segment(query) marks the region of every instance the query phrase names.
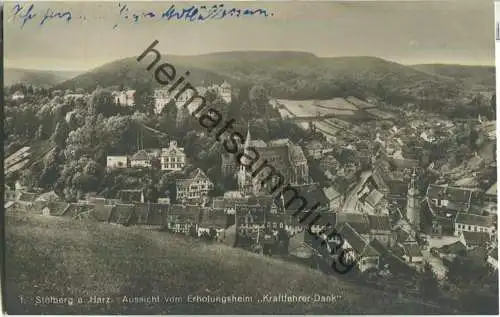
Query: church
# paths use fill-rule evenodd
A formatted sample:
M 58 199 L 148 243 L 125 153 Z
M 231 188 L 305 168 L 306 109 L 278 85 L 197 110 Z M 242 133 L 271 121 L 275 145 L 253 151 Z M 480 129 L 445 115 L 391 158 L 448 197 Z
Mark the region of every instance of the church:
M 252 147 L 257 151 L 262 161 L 267 161 L 279 174 L 283 176 L 283 184 L 300 185 L 310 183 L 309 170 L 307 160 L 301 147 L 295 144 L 288 139 L 273 140 L 266 143 L 262 140 L 252 140 L 249 128 L 245 140 L 244 151 Z M 253 177 L 250 169 L 236 162 L 234 155 L 227 153 L 223 153 L 222 158 L 222 171 L 225 176 L 232 176 L 237 178 L 239 191 L 244 195 L 249 195 L 270 194 L 262 186 L 260 177 Z

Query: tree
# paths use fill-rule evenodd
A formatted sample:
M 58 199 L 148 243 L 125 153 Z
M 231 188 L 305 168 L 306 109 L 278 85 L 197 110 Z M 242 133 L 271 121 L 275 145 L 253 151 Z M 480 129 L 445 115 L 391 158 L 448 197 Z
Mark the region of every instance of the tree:
M 269 100 L 267 92 L 263 86 L 261 85 L 255 85 L 250 89 L 249 94 L 249 100 L 251 104 L 251 109 L 258 115 L 264 115 L 267 113 L 267 109 L 269 106 Z
M 439 287 L 437 279 L 432 267 L 429 262 L 425 262 L 424 269 L 419 280 L 418 281 L 419 285 L 419 289 L 422 296 L 429 298 L 434 298 L 438 295 L 439 291 Z
M 95 115 L 101 114 L 107 117 L 111 116 L 116 114 L 118 109 L 113 98 L 112 93 L 108 90 L 100 89 L 96 89 L 92 94 L 90 100 L 90 104 L 88 108 L 88 114 L 92 116 L 97 116 Z

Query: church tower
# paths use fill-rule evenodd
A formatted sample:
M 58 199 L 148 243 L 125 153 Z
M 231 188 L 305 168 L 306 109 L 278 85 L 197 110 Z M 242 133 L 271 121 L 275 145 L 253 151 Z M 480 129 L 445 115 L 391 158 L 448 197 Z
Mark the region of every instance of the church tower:
M 238 180 L 239 190 L 242 195 L 245 196 L 249 195 L 252 191 L 252 182 L 251 169 L 244 165 L 251 165 L 251 162 L 248 162 L 246 158 L 242 157 L 241 161 L 245 164 L 240 164 L 238 175 Z M 247 135 L 245 139 L 244 151 L 248 156 L 252 156 L 252 154 L 248 154 L 248 148 L 250 147 L 251 138 L 250 131 L 250 125 L 248 122 Z
M 418 197 L 418 190 L 416 187 L 415 182 L 416 174 L 414 169 L 408 189 L 407 198 L 406 215 L 409 222 L 412 227 L 418 232 L 420 231 L 420 205 Z

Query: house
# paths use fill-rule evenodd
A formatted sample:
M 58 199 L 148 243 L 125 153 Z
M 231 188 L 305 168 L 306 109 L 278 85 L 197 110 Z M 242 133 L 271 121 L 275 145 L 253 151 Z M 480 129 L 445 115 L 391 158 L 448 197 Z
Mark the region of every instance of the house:
M 144 150 L 140 150 L 134 154 L 131 158 L 130 163 L 131 167 L 151 167 L 151 158 L 149 154 Z
M 182 170 L 185 166 L 186 162 L 186 156 L 184 152 L 184 148 L 177 146 L 177 141 L 170 141 L 169 148 L 162 148 L 160 156 L 161 166 L 161 170 L 168 171 L 178 171 Z
M 125 168 L 129 167 L 129 160 L 128 156 L 107 156 L 107 162 L 106 167 L 109 169 L 121 168 Z
M 426 197 L 427 201 L 432 213 L 435 214 L 452 212 L 469 211 L 474 191 L 466 188 L 453 187 L 446 185 L 440 185 L 432 184 L 427 188 Z
M 21 92 L 21 91 L 17 91 L 12 95 L 11 99 L 14 100 L 23 100 L 25 97 L 24 93 Z
M 200 216 L 202 207 L 194 205 L 183 205 L 175 204 L 170 206 L 169 212 L 165 216 L 164 223 L 167 230 L 179 233 L 187 234 L 193 229 L 197 231 L 198 225 L 200 221 Z
M 472 249 L 478 247 L 482 247 L 489 246 L 487 245 L 491 242 L 490 235 L 486 232 L 472 232 L 462 231 L 460 235 L 459 241 L 468 249 Z
M 213 189 L 214 185 L 213 183 L 200 168 L 198 168 L 190 173 L 187 178 L 183 179 L 177 179 L 176 182 L 177 196 L 177 200 L 184 202 L 191 200 L 197 200 L 201 201 L 202 197 L 205 196 Z
M 355 207 L 358 211 L 362 213 L 373 214 L 387 214 L 388 212 L 387 208 L 388 202 L 385 198 L 383 193 L 375 189 L 368 191 L 369 189 L 365 191 L 360 195 L 358 193 L 358 200 Z
M 423 261 L 423 256 L 417 243 L 415 242 L 408 242 L 402 244 L 403 256 L 402 256 L 405 260 L 406 261 L 412 263 L 422 263 Z
M 325 195 L 329 201 L 329 206 L 332 210 L 336 211 L 340 209 L 344 199 L 344 195 L 339 192 L 334 186 L 330 186 L 330 187 L 323 189 Z
M 135 90 L 124 90 L 126 91 L 122 91 L 116 92 L 118 91 L 113 92 L 114 101 L 118 104 L 124 106 L 133 106 L 135 103 Z
M 390 219 L 388 215 L 367 215 L 368 220 L 369 224 L 369 233 L 363 236 L 369 240 L 376 239 L 381 243 L 386 246 L 391 246 L 393 238 L 392 235 Z
M 232 99 L 231 90 L 232 92 L 231 85 L 226 81 L 224 81 L 218 88 L 218 94 L 226 103 L 230 103 Z
M 135 217 L 134 208 L 135 208 L 134 204 L 118 204 L 115 206 L 116 207 L 111 209 L 111 212 L 108 220 L 110 224 L 111 223 L 116 224 L 124 226 L 128 226 L 132 224 L 134 221 L 134 215 Z
M 307 143 L 304 147 L 305 153 L 310 157 L 314 159 L 321 159 L 325 154 L 333 152 L 333 147 L 316 140 Z
M 336 227 L 337 232 L 343 237 L 344 241 L 343 249 L 346 250 L 347 256 L 356 261 L 356 265 L 360 272 L 363 272 L 369 269 L 373 269 L 378 270 L 379 268 L 380 254 L 372 247 L 368 241 L 367 241 L 347 223 L 345 223 Z
M 484 216 L 468 213 L 461 212 L 463 213 L 457 213 L 454 223 L 454 235 L 459 237 L 462 232 L 484 232 L 489 234 L 490 236 L 494 234 L 496 227 L 493 220 L 493 216 Z
M 172 95 L 168 88 L 164 88 L 160 89 L 155 89 L 154 92 L 155 106 L 155 110 L 154 110 L 156 114 L 160 114 L 165 106 L 168 104 L 173 97 L 173 93 Z
M 498 247 L 494 247 L 488 254 L 487 261 L 491 266 L 494 270 L 498 270 Z
M 42 194 L 35 199 L 35 201 L 60 201 L 61 199 L 54 191 L 50 191 Z

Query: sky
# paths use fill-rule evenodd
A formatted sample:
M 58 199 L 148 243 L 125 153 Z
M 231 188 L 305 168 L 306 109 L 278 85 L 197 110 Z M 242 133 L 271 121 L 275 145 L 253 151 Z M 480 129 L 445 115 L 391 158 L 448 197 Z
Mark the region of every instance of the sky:
M 437 63 L 479 65 L 494 65 L 494 24 L 493 2 L 489 0 L 430 1 L 364 1 L 325 2 L 303 1 L 250 2 L 224 2 L 226 8 L 264 8 L 274 16 L 252 16 L 193 22 L 142 18 L 137 24 L 124 19 L 118 2 L 22 2 L 23 9 L 14 16 L 16 2 L 6 2 L 4 10 L 4 66 L 14 68 L 61 70 L 87 70 L 121 58 L 137 56 L 155 39 L 161 42 L 158 46 L 163 54 L 192 55 L 224 51 L 269 50 L 310 52 L 321 57 L 354 56 L 375 56 L 404 64 Z M 129 12 L 164 12 L 173 2 L 126 2 Z M 43 25 L 39 23 L 49 8 L 53 12 L 71 12 L 72 20 L 68 23 L 63 19 L 48 19 Z M 25 13 L 30 4 L 37 15 L 23 26 L 19 14 Z M 192 5 L 212 5 L 216 2 L 195 3 L 175 2 L 176 9 L 188 8 Z

